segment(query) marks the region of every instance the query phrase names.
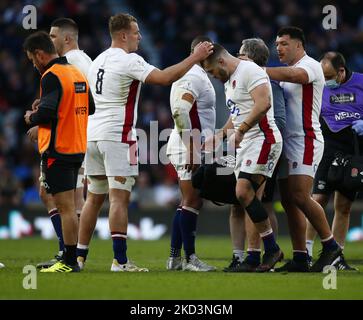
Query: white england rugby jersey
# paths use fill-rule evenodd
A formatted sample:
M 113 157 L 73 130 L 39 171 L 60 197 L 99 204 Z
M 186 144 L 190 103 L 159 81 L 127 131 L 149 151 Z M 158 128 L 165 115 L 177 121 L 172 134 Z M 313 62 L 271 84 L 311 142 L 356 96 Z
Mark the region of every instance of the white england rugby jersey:
M 324 85 L 325 83 L 323 71 L 320 63 L 307 55 L 305 55 L 292 67 L 302 68 L 307 72 L 309 79 L 309 84 L 299 84 L 287 82 L 281 82 L 280 84 L 284 91 L 285 97 L 287 99 L 286 116 L 286 127 L 284 133 L 284 138 L 297 137 L 302 137 L 315 139 L 323 142 L 323 139 L 320 127 L 319 118 L 321 110 L 322 96 Z
M 176 92 L 177 88 L 181 88 L 190 92 L 194 96 L 195 100 L 189 113 L 190 120 L 192 129 L 198 129 L 201 133 L 202 140 L 209 136 L 214 134 L 216 115 L 216 97 L 214 88 L 207 74 L 200 66 L 196 64 L 180 79 L 173 83 L 170 94 L 170 102 L 172 113 L 175 107 Z M 175 126 L 169 140 L 167 153 L 171 153 L 174 151 L 178 151 L 181 145 L 180 138 L 177 128 Z
M 90 66 L 92 62 L 91 58 L 82 50 L 80 50 L 74 49 L 76 50 L 71 50 L 64 54 L 70 64 L 74 65 L 86 76 L 87 76 L 89 69 Z
M 263 69 L 253 62 L 242 60 L 238 65 L 234 73 L 230 77 L 230 78 L 225 84 L 226 104 L 230 111 L 230 115 L 235 129 L 239 128 L 243 121 L 245 121 L 248 115 L 251 111 L 254 105 L 250 92 L 258 86 L 262 84 L 267 84 L 270 91 L 270 97 L 271 107 L 263 118 L 254 126 L 246 132 L 243 139 L 245 141 L 257 137 L 265 138 L 266 143 L 273 143 L 281 141 L 281 136 L 275 123 L 274 119 L 272 93 L 269 77 Z
M 155 67 L 149 64 L 140 56 L 135 53 L 126 53 L 122 48 L 109 48 L 98 56 L 92 63 L 88 75 L 88 80 L 93 96 L 96 108 L 95 114 L 89 116 L 88 129 L 88 141 L 96 141 L 103 140 L 118 141 L 128 143 L 136 140 L 136 132 L 135 127 L 137 119 L 137 108 L 141 85 L 150 73 Z

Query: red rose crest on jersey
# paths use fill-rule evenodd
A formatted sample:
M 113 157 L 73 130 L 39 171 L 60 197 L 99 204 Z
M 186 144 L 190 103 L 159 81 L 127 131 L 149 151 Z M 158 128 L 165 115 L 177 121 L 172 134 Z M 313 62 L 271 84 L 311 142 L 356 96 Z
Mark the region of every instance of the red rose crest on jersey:
M 232 88 L 235 89 L 236 85 L 236 80 L 233 80 L 232 84 Z

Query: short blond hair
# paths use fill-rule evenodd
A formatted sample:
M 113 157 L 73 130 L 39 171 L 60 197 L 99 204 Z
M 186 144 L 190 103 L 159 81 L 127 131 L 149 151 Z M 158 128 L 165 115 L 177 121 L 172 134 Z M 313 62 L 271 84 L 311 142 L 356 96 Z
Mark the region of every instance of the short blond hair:
M 137 22 L 136 18 L 129 14 L 121 13 L 115 15 L 110 17 L 109 22 L 109 31 L 111 35 L 111 37 L 116 32 L 123 30 L 129 30 L 132 22 Z

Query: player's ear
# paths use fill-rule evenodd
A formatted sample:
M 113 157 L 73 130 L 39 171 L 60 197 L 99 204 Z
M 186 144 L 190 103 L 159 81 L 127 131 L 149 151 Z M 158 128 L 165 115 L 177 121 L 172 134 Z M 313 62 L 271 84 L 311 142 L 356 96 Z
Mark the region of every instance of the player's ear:
M 70 41 L 70 37 L 69 34 L 66 34 L 64 37 L 64 41 L 67 45 Z
M 44 52 L 41 50 L 36 49 L 33 53 L 33 57 L 38 60 L 41 60 L 43 56 L 42 53 Z
M 121 40 L 126 41 L 127 39 L 127 33 L 123 31 L 119 31 L 119 35 L 121 39 Z

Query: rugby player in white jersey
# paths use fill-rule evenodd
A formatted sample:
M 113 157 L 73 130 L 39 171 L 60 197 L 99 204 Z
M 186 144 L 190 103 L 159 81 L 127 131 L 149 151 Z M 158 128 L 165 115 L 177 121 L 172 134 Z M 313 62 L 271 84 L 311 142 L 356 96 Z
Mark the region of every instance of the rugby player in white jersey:
M 251 220 L 239 206 L 232 205 L 230 213 L 230 231 L 233 248 L 233 255 L 232 260 L 229 266 L 222 270 L 226 272 L 253 272 L 260 263 L 261 244 L 260 237 Z M 244 60 L 249 60 L 254 62 L 261 67 L 266 67 L 269 56 L 269 50 L 263 40 L 258 38 L 243 39 L 237 58 Z M 278 224 L 276 216 L 273 208 L 272 199 L 274 191 L 274 187 L 277 181 L 276 177 L 278 169 L 278 164 L 271 179 L 268 179 L 264 188 L 260 188 L 257 193 L 257 197 L 261 200 L 268 214 L 275 237 L 277 237 Z M 282 89 L 276 81 L 271 81 L 273 109 L 275 122 L 280 132 L 283 132 L 285 124 L 285 101 Z M 247 235 L 247 253 L 244 258 L 244 243 Z
M 78 42 L 78 27 L 74 20 L 67 18 L 58 18 L 52 22 L 50 31 L 49 33 L 57 52 L 59 56 L 66 56 L 68 63 L 75 65 L 86 77 L 87 75 L 89 67 L 92 61 L 88 55 L 83 51 L 79 49 Z M 62 259 L 64 249 L 61 222 L 61 219 L 57 209 L 52 195 L 47 193 L 44 188 L 41 180 L 39 193 L 42 201 L 46 207 L 50 217 L 59 241 L 59 251 L 55 258 L 49 261 L 40 263 L 36 266 L 40 268 L 45 268 L 50 266 Z M 76 213 L 79 217 L 84 203 L 84 167 L 83 163 L 78 175 L 75 196 Z M 38 126 L 31 128 L 28 132 L 28 134 L 33 141 L 37 139 L 38 131 Z M 36 109 L 37 103 L 33 104 Z
M 199 64 L 195 64 L 184 76 L 173 84 L 170 93 L 170 103 L 175 125 L 169 139 L 166 152 L 177 173 L 182 197 L 180 205 L 176 211 L 173 221 L 171 239 L 171 246 L 170 255 L 166 266 L 168 270 L 205 271 L 214 271 L 215 267 L 209 265 L 199 259 L 195 253 L 195 240 L 198 215 L 203 203 L 197 190 L 193 188 L 191 179 L 194 165 L 200 164 L 201 154 L 201 145 L 207 137 L 214 134 L 215 124 L 215 105 L 216 101 L 214 88 L 206 73 Z M 191 53 L 198 43 L 204 41 L 211 41 L 208 37 L 200 36 L 194 39 L 191 44 Z M 184 246 L 185 260 L 181 259 L 181 250 Z
M 88 145 L 85 165 L 88 187 L 87 199 L 81 214 L 78 247 L 79 254 L 78 259 L 79 264 L 82 268 L 88 252 L 88 248 L 100 209 L 108 193 L 110 202 L 109 215 L 109 223 L 113 244 L 114 258 L 110 270 L 117 272 L 121 271 L 138 272 L 149 271 L 145 268 L 139 268 L 128 260 L 126 253 L 127 226 L 128 222 L 128 206 L 131 191 L 138 173 L 137 145 L 135 124 L 137 120 L 137 109 L 141 86 L 141 82 L 152 84 L 169 85 L 183 76 L 193 65 L 206 58 L 214 50 L 211 42 L 204 42 L 197 45 L 191 55 L 181 62 L 165 69 L 160 70 L 149 64 L 140 56 L 133 52 L 137 51 L 141 37 L 136 18 L 128 14 L 119 13 L 109 19 L 109 29 L 112 41 L 111 47 L 99 55 L 92 63 L 88 74 L 88 78 L 95 102 L 96 110 L 95 114 L 89 118 L 88 129 Z
M 286 123 L 284 134 L 284 148 L 279 171 L 280 189 L 282 204 L 287 214 L 293 249 L 293 259 L 281 268 L 274 269 L 278 271 L 303 272 L 309 271 L 309 266 L 305 240 L 306 224 L 306 217 L 320 235 L 323 248 L 319 258 L 312 267 L 310 271 L 315 272 L 321 272 L 325 265 L 332 265 L 341 253 L 341 249 L 334 239 L 322 207 L 312 199 L 311 194 L 314 177 L 323 153 L 324 142 L 320 127 L 319 118 L 321 108 L 322 94 L 325 82 L 322 68 L 319 62 L 308 56 L 305 51 L 305 38 L 302 30 L 295 27 L 285 27 L 278 32 L 276 40 L 277 51 L 280 61 L 289 66 L 285 67 L 266 68 L 266 70 L 271 79 L 281 81 L 280 85 L 283 89 L 287 100 Z
M 236 190 L 236 196 L 242 206 L 246 211 L 253 222 L 263 241 L 265 251 L 260 265 L 256 268 L 256 272 L 265 272 L 270 270 L 283 258 L 283 254 L 275 240 L 268 215 L 261 202 L 256 196 L 256 192 L 262 187 L 266 177 L 271 177 L 282 150 L 282 137 L 275 123 L 272 105 L 272 92 L 269 78 L 264 70 L 253 62 L 239 59 L 231 55 L 220 45 L 214 43 L 214 53 L 201 63 L 203 68 L 212 75 L 223 82 L 225 86 L 226 104 L 230 111 L 229 119 L 221 131 L 204 144 L 207 151 L 213 139 L 218 143 L 227 135 L 227 131 L 231 129 L 234 133 L 230 136 L 230 142 L 237 148 L 235 172 L 237 181 Z

